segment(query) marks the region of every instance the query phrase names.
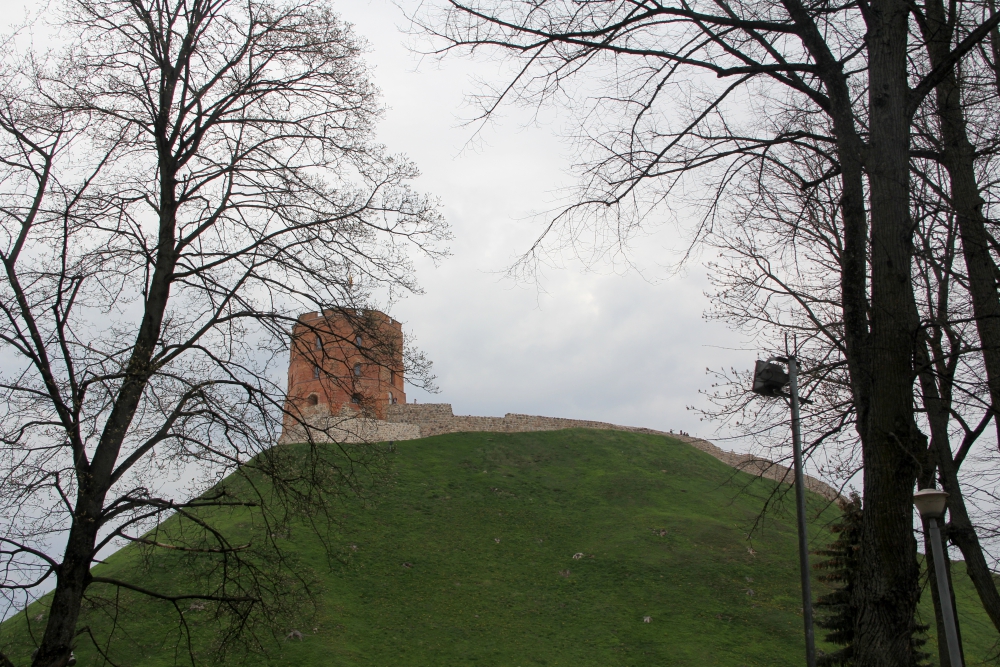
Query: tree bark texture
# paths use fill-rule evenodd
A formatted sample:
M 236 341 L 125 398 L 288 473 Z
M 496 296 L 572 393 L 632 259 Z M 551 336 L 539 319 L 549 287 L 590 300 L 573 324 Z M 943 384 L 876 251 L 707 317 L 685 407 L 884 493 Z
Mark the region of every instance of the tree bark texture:
M 898 0 L 878 0 L 871 4 L 868 22 L 870 151 L 866 163 L 869 178 L 871 211 L 871 323 L 869 369 L 871 376 L 870 412 L 862 439 L 864 462 L 864 502 L 859 577 L 855 591 L 858 613 L 855 631 L 855 664 L 861 667 L 909 667 L 917 662 L 911 639 L 916 605 L 919 597 L 919 571 L 913 527 L 912 491 L 920 466 L 921 438 L 913 414 L 914 356 L 918 321 L 911 276 L 913 252 L 913 228 L 909 207 L 909 141 L 910 137 L 909 90 L 907 78 L 907 4 Z
M 990 252 L 982 199 L 975 171 L 975 149 L 968 137 L 966 119 L 962 108 L 961 93 L 954 66 L 935 89 L 937 113 L 940 118 L 943 162 L 950 179 L 952 205 L 955 211 L 976 324 L 982 350 L 995 426 L 1000 437 L 1000 421 L 995 418 L 1000 402 L 1000 298 L 995 279 L 996 271 Z M 938 447 L 936 451 L 944 490 L 949 493 L 948 504 L 950 519 L 948 534 L 963 553 L 968 573 L 994 626 L 1000 631 L 1000 596 L 967 510 L 950 448 Z M 951 47 L 952 32 L 941 0 L 928 0 L 926 7 L 927 26 L 925 37 L 932 66 L 936 66 L 947 57 Z
M 794 0 L 784 1 L 804 43 L 814 57 L 828 93 L 841 170 L 844 250 L 840 266 L 847 356 L 865 462 L 864 480 L 866 513 L 863 521 L 859 573 L 854 592 L 856 609 L 854 660 L 859 667 L 910 666 L 917 662 L 911 640 L 919 588 L 919 570 L 912 528 L 912 489 L 918 473 L 921 436 L 915 424 L 912 403 L 914 372 L 912 364 L 918 320 L 910 273 L 913 253 L 913 227 L 909 212 L 909 90 L 906 71 L 907 7 L 897 0 L 880 0 L 872 5 L 869 34 L 871 142 L 867 152 L 854 124 L 854 113 L 842 70 L 802 5 Z M 868 174 L 871 197 L 871 225 L 865 209 L 864 171 Z M 870 303 L 867 276 L 869 246 L 872 265 Z
M 90 581 L 93 550 L 97 535 L 103 495 L 99 501 L 85 496 L 82 488 L 77 500 L 76 510 L 62 561 L 57 573 L 57 582 L 49 612 L 49 616 L 38 652 L 34 656 L 32 664 L 36 666 L 59 667 L 66 665 L 72 651 L 82 599 Z

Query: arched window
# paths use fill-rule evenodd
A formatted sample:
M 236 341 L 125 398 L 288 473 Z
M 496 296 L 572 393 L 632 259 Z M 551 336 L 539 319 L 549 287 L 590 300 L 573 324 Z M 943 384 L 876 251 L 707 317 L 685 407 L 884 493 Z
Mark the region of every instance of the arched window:
M 314 347 L 315 345 L 315 350 L 320 351 L 324 350 L 323 349 L 323 342 L 321 337 L 317 334 L 315 340 Z
M 389 404 L 393 404 L 395 403 L 395 399 L 392 393 L 393 392 L 388 392 L 388 400 Z
M 362 336 L 358 335 L 357 335 L 355 339 L 355 343 L 358 348 L 362 348 L 363 341 Z
M 313 375 L 314 379 L 319 379 L 321 375 L 321 370 L 319 366 L 314 366 L 313 369 Z
M 395 385 L 396 379 L 396 375 L 394 370 L 390 370 L 390 384 Z
M 353 371 L 355 376 L 361 376 L 362 372 L 362 367 L 360 363 L 356 363 L 355 365 L 354 363 Z
M 313 393 L 307 397 L 307 404 L 310 406 L 314 406 L 318 405 L 318 398 L 317 394 Z

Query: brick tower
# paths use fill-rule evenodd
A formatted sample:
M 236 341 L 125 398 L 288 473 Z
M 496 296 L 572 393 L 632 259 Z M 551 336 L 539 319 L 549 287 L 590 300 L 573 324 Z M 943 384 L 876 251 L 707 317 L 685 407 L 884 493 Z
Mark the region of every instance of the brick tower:
M 387 405 L 406 402 L 403 377 L 403 337 L 400 323 L 380 311 L 339 309 L 307 313 L 300 316 L 292 331 L 286 409 L 289 414 L 308 415 L 319 411 L 334 415 L 346 410 L 361 412 L 366 416 L 385 420 Z

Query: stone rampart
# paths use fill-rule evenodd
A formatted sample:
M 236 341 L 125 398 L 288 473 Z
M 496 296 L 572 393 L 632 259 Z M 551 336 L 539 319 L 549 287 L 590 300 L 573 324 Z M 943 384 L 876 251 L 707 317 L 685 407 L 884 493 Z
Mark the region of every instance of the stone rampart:
M 447 433 L 484 431 L 491 432 L 525 432 L 559 430 L 569 428 L 585 428 L 634 432 L 667 436 L 689 444 L 730 466 L 753 475 L 791 484 L 795 475 L 789 467 L 749 454 L 740 454 L 725 451 L 708 441 L 703 439 L 645 428 L 624 426 L 604 422 L 508 413 L 503 417 L 454 416 L 451 404 L 437 404 L 400 404 L 389 406 L 386 418 L 388 422 L 415 425 L 419 427 L 420 438 Z M 830 500 L 839 498 L 838 491 L 821 480 L 806 475 L 806 488 Z
M 279 444 L 284 444 L 309 441 L 318 442 L 343 442 L 348 443 L 397 441 L 422 438 L 420 426 L 414 424 L 384 421 L 361 416 L 356 412 L 346 407 L 336 414 L 331 414 L 326 405 L 320 404 L 306 409 L 303 413 L 301 422 L 286 425 L 279 440 Z
M 311 408 L 303 415 L 305 423 L 287 427 L 279 440 L 280 444 L 306 441 L 310 433 L 314 442 L 377 442 L 410 440 L 448 433 L 467 432 L 519 432 L 548 431 L 572 428 L 584 428 L 633 432 L 666 436 L 687 443 L 732 467 L 750 474 L 790 484 L 795 476 L 789 467 L 752 455 L 725 451 L 705 439 L 645 428 L 624 426 L 601 422 L 509 413 L 502 417 L 454 416 L 451 404 L 437 404 L 397 404 L 388 406 L 385 421 L 359 417 L 357 412 L 346 409 L 333 416 L 323 404 Z M 839 497 L 837 490 L 818 479 L 806 475 L 806 488 L 832 501 Z

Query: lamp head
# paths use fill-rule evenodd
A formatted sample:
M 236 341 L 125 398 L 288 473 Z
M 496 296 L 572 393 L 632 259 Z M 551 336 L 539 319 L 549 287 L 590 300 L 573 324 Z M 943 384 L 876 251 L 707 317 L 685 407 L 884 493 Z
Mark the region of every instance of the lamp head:
M 752 391 L 760 395 L 768 397 L 773 397 L 783 395 L 781 391 L 789 381 L 789 376 L 782 367 L 769 361 L 764 361 L 758 360 L 756 363 L 753 381 Z
M 920 515 L 924 518 L 939 518 L 944 515 L 948 493 L 937 489 L 928 488 L 919 490 L 914 493 L 914 504 Z

